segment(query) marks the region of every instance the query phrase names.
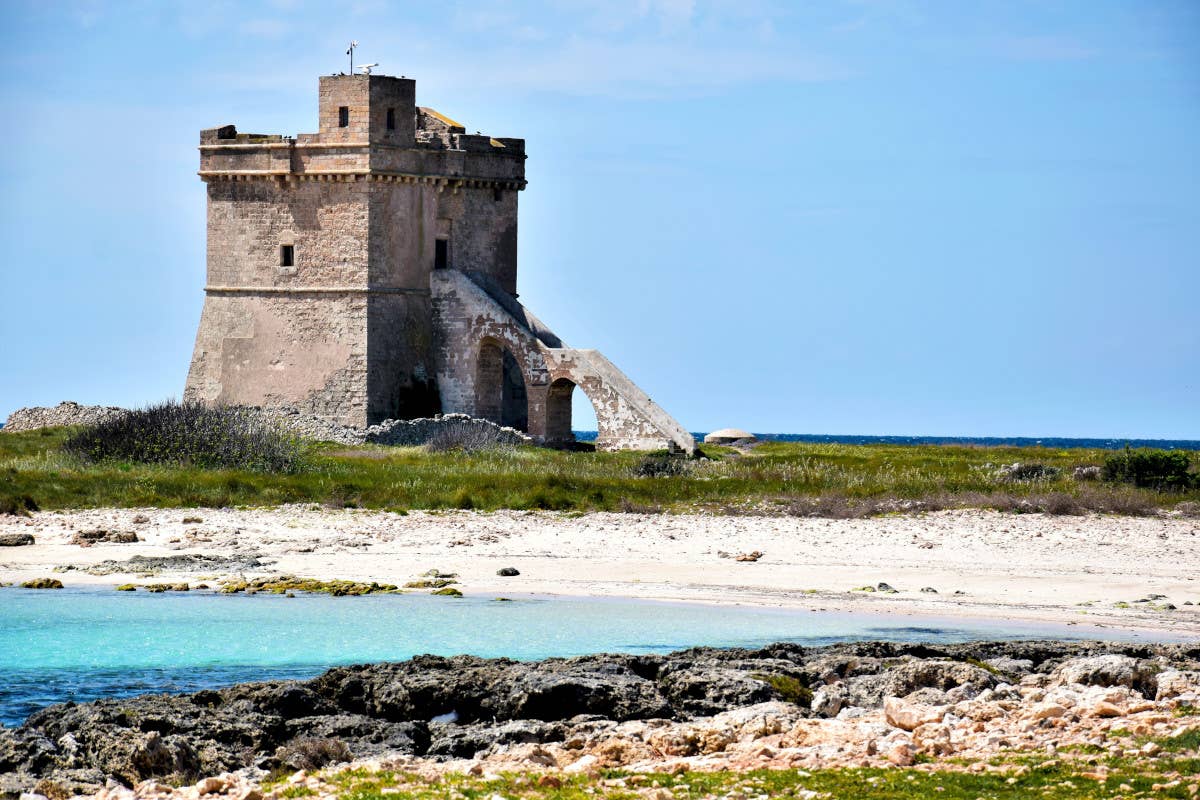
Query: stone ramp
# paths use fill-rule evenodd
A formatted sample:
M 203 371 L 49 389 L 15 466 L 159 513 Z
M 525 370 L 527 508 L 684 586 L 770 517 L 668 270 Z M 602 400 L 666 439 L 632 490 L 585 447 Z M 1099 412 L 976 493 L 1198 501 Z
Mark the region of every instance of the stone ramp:
M 658 449 L 662 447 L 661 436 L 668 438 L 667 449 L 695 454 L 696 444 L 691 434 L 598 350 L 561 348 L 549 350 L 550 358 L 562 364 L 570 364 L 569 371 L 574 377 L 573 382 L 582 387 L 598 381 L 600 392 L 611 392 L 618 397 L 622 405 L 643 419 L 639 433 L 631 437 L 627 426 L 617 426 L 616 430 L 606 431 L 604 423 L 600 421 L 598 407 L 597 412 L 599 428 L 598 447 L 614 449 Z
M 515 298 L 484 278 L 455 270 L 437 270 L 431 277 L 434 313 L 444 339 L 439 344 L 438 382 L 444 411 L 480 415 L 481 402 L 477 374 L 483 344 L 494 341 L 511 353 L 521 367 L 528 395 L 528 433 L 546 444 L 564 444 L 574 439 L 570 431 L 570 397 L 572 384 L 585 392 L 595 408 L 599 431 L 597 446 L 602 449 L 666 449 L 693 454 L 697 448 L 693 437 L 630 379 L 598 351 L 569 348 Z

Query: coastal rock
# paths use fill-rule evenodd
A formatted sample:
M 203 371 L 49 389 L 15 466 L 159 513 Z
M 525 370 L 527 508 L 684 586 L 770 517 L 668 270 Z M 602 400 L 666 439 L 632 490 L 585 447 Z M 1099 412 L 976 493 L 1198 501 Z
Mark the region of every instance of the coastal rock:
M 1175 666 L 1158 677 L 1166 705 L 1194 697 L 1200 656 L 1194 645 L 1105 644 L 1082 642 L 989 642 L 939 646 L 865 641 L 814 649 L 783 643 L 755 650 L 695 648 L 665 655 L 602 655 L 528 662 L 470 657 L 420 656 L 405 662 L 339 667 L 309 681 L 268 681 L 182 695 L 154 695 L 54 706 L 35 713 L 20 728 L 0 728 L 0 792 L 19 795 L 47 779 L 78 793 L 95 793 L 111 778 L 126 786 L 167 778 L 189 782 L 238 771 L 290 769 L 333 759 L 475 759 L 481 770 L 521 764 L 578 765 L 579 771 L 651 763 L 663 769 L 690 759 L 725 759 L 722 763 L 754 768 L 770 763 L 793 765 L 799 748 L 811 748 L 815 758 L 839 752 L 908 764 L 918 752 L 938 755 L 982 746 L 1001 747 L 1014 736 L 1042 735 L 1047 743 L 1063 744 L 1061 724 L 1106 725 L 1115 709 L 1132 732 L 1151 731 L 1133 715 L 1163 713 L 1120 682 L 1157 662 Z M 1034 670 L 1019 689 L 964 659 L 1012 659 L 1029 662 Z M 813 710 L 781 698 L 800 699 L 801 687 L 813 687 Z
M 966 687 L 966 694 L 973 694 L 997 686 L 1000 680 L 993 674 L 982 668 L 966 663 L 950 661 L 909 661 L 875 675 L 847 680 L 847 693 L 851 703 L 866 707 L 878 707 L 885 697 L 905 697 L 920 689 L 930 688 L 942 691 Z
M 519 576 L 520 572 L 516 568 L 510 567 L 505 567 L 498 570 L 496 574 L 502 577 L 510 577 Z
M 519 744 L 539 744 L 563 741 L 568 727 L 561 723 L 551 723 L 539 721 L 515 720 L 499 724 L 477 723 L 466 725 L 450 723 L 437 723 L 429 725 L 428 743 L 424 751 L 426 755 L 451 758 L 474 758 L 477 754 L 492 751 L 496 748 Z
M 1157 688 L 1156 674 L 1158 670 L 1152 663 L 1125 655 L 1108 654 L 1070 660 L 1059 667 L 1051 679 L 1058 684 L 1075 684 L 1106 687 L 1121 686 L 1133 689 L 1148 697 L 1155 697 Z
M 902 742 L 896 744 L 890 748 L 887 754 L 887 761 L 895 766 L 902 767 L 907 767 L 912 765 L 915 761 L 915 753 L 913 747 L 907 743 Z
M 505 718 L 517 719 L 562 720 L 581 714 L 601 713 L 614 720 L 640 719 L 673 716 L 673 711 L 656 684 L 617 664 L 606 665 L 598 672 L 585 666 L 547 671 L 531 671 L 517 680 L 511 688 L 502 711 Z
M 1170 670 L 1164 670 L 1156 676 L 1156 690 L 1155 699 L 1160 700 L 1200 695 L 1200 671 Z
M 984 663 L 1001 672 L 1007 673 L 1011 675 L 1026 675 L 1033 671 L 1034 665 L 1032 661 L 1028 659 L 1020 659 L 1000 656 L 1002 657 L 988 658 Z
M 25 546 L 34 544 L 35 540 L 31 534 L 25 533 L 0 533 L 0 547 L 12 547 Z
M 71 544 L 87 547 L 99 543 L 137 543 L 139 539 L 136 533 L 127 531 L 113 531 L 102 529 L 79 531 L 75 533 L 70 541 Z
M 941 721 L 946 713 L 946 707 L 935 707 L 912 702 L 896 697 L 889 697 L 884 702 L 884 713 L 888 724 L 906 731 L 912 731 L 921 726 Z
M 115 574 L 156 574 L 162 572 L 238 572 L 261 571 L 269 563 L 260 560 L 256 554 L 221 556 L 202 554 L 183 554 L 167 556 L 134 556 L 124 561 L 106 560 L 88 567 L 84 570 L 89 574 L 100 576 Z
M 64 589 L 63 583 L 57 579 L 45 577 L 21 582 L 20 587 L 28 589 Z
M 838 714 L 846 703 L 845 692 L 839 686 L 825 686 L 814 691 L 811 703 L 811 711 L 816 716 L 833 718 Z
M 762 680 L 744 671 L 715 666 L 690 666 L 666 669 L 659 678 L 662 689 L 676 711 L 685 716 L 705 716 L 715 714 L 732 707 L 751 705 L 779 699 L 778 692 Z

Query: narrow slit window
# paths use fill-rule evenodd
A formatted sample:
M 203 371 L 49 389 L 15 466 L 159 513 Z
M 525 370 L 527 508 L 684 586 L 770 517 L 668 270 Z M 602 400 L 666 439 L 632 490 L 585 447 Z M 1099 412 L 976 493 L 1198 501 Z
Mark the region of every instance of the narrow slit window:
M 389 130 L 395 130 L 395 108 L 388 108 L 386 114 L 386 128 Z
M 280 266 L 285 267 L 292 267 L 295 265 L 294 256 L 294 245 L 281 245 L 280 250 Z
M 338 113 L 339 114 L 338 121 L 339 127 L 348 127 L 349 123 L 349 108 L 346 106 L 340 106 Z
M 437 239 L 435 245 L 435 261 L 434 268 L 439 270 L 448 268 L 448 241 L 445 239 Z
M 503 189 L 499 188 L 493 188 L 493 198 L 494 202 L 499 202 L 503 200 Z

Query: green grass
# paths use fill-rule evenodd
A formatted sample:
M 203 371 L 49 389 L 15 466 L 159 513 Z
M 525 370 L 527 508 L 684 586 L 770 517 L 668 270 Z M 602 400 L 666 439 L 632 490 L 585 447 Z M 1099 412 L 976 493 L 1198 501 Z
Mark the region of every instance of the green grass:
M 905 769 L 858 768 L 761 770 L 739 773 L 730 771 L 633 774 L 618 770 L 605 770 L 596 776 L 543 775 L 535 773 L 506 773 L 493 778 L 454 774 L 432 779 L 404 773 L 350 769 L 325 776 L 325 781 L 341 800 L 429 800 L 448 797 L 489 798 L 494 796 L 554 800 L 581 800 L 599 798 L 630 800 L 651 795 L 655 789 L 664 789 L 680 800 L 729 797 L 805 797 L 811 791 L 822 797 L 903 800 L 934 798 L 941 800 L 1012 800 L 1035 797 L 1053 800 L 1150 796 L 1164 798 L 1190 798 L 1188 785 L 1200 767 L 1200 759 L 1170 756 L 1152 760 L 1084 755 L 1077 758 L 1053 759 L 1028 753 L 1015 753 L 994 759 L 995 771 L 972 772 L 969 764 L 951 760 Z M 1084 776 L 1102 764 L 1110 770 L 1105 781 Z M 1169 784 L 1177 775 L 1186 777 L 1176 786 L 1153 791 L 1154 784 Z
M 202 507 L 263 506 L 300 502 L 377 509 L 545 509 L 574 512 L 597 510 L 785 514 L 825 516 L 856 516 L 962 506 L 1020 511 L 1141 513 L 1200 499 L 1200 489 L 1178 494 L 1072 480 L 1072 466 L 1102 463 L 1108 451 L 1079 449 L 766 443 L 741 456 L 726 448 L 704 447 L 711 460 L 689 461 L 683 475 L 637 477 L 645 453 L 570 453 L 527 447 L 470 454 L 432 453 L 419 448 L 312 446 L 305 452 L 303 469 L 293 474 L 122 463 L 84 464 L 59 450 L 68 430 L 57 429 L 0 435 L 0 498 L 29 495 L 44 510 L 114 506 Z M 995 474 L 997 465 L 1034 461 L 1062 468 L 1065 474 L 1053 480 L 1027 484 L 1007 482 Z

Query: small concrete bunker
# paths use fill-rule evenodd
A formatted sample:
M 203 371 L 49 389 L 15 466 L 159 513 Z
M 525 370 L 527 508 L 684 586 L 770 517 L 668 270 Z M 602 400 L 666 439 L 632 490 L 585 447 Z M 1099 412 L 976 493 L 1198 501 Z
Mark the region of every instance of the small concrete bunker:
M 525 187 L 525 140 L 467 133 L 465 126 L 431 108 L 416 106 L 414 80 L 373 74 L 325 76 L 319 79 L 319 131 L 294 137 L 239 133 L 232 124 L 200 131 L 200 176 L 207 186 L 207 280 L 205 302 L 184 397 L 193 402 L 294 407 L 354 427 L 444 413 L 465 413 L 517 428 L 550 447 L 571 445 L 571 395 L 576 388 L 586 393 L 597 413 L 599 448 L 696 451 L 693 437 L 598 351 L 570 348 L 517 300 L 517 197 Z

